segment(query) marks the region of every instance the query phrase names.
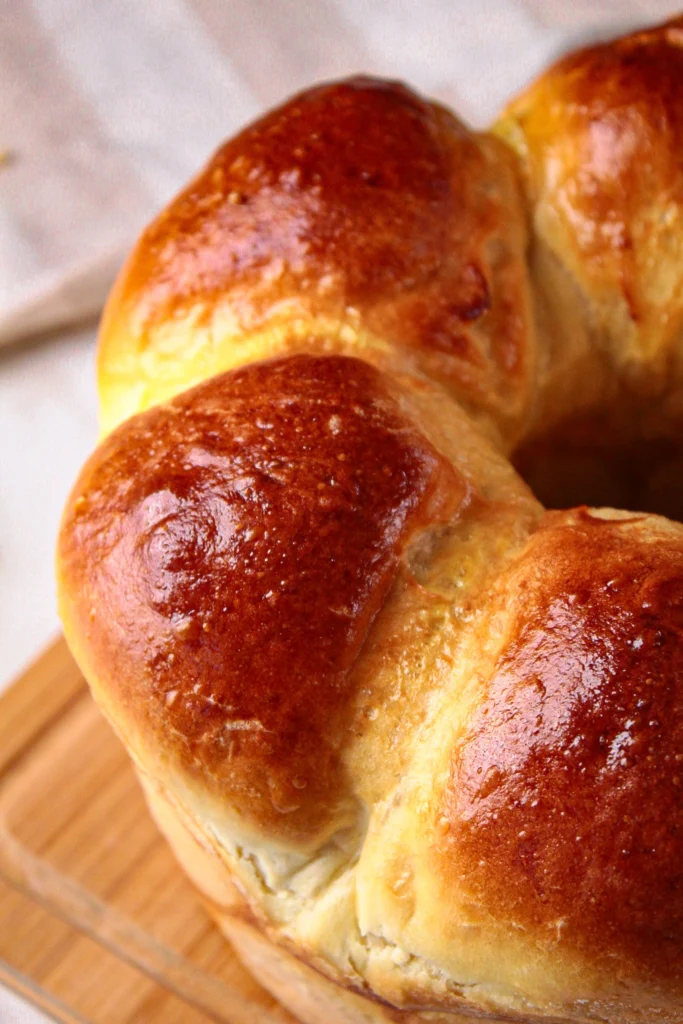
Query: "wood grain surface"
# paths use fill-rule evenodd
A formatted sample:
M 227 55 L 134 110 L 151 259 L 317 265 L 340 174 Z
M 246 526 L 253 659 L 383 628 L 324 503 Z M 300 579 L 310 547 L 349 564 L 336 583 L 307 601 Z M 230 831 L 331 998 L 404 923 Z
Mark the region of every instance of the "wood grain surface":
M 293 1018 L 276 1004 L 242 967 L 228 943 L 213 926 L 149 816 L 126 753 L 97 710 L 63 640 L 47 650 L 0 700 L 0 980 L 62 1021 L 96 1024 L 196 1024 L 210 1020 L 241 1024 L 294 1024 Z

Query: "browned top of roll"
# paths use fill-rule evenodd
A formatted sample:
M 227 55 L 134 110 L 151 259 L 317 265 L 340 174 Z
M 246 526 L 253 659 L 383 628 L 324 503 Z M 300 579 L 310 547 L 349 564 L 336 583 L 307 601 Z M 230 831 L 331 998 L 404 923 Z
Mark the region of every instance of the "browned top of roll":
M 580 196 L 590 222 L 583 230 L 586 246 L 602 243 L 618 249 L 628 249 L 628 216 L 636 205 L 656 197 L 645 193 L 646 183 L 656 178 L 660 187 L 669 191 L 670 199 L 677 199 L 681 172 L 680 152 L 683 141 L 683 110 L 679 101 L 683 74 L 683 17 L 667 24 L 570 54 L 547 72 L 538 84 L 552 104 L 545 111 L 548 129 L 561 110 L 567 120 L 564 137 L 556 140 L 558 147 L 579 145 L 576 157 L 580 164 L 574 190 Z M 580 139 L 573 133 L 580 127 L 584 133 Z
M 171 305 L 181 304 L 200 294 L 205 298 L 253 278 L 257 272 L 284 270 L 316 290 L 325 273 L 343 273 L 349 303 L 360 304 L 376 301 L 378 293 L 387 298 L 427 281 L 440 271 L 451 217 L 453 171 L 446 143 L 449 135 L 468 137 L 452 116 L 425 102 L 403 85 L 359 78 L 308 90 L 256 122 L 222 146 L 200 176 L 148 230 L 137 263 L 138 278 L 145 284 L 147 308 L 165 317 Z M 477 317 L 490 302 L 484 279 L 473 269 L 453 300 L 466 320 Z
M 287 326 L 278 348 L 316 344 L 314 333 L 297 336 L 295 320 L 326 320 L 325 343 L 363 332 L 453 387 L 468 404 L 517 419 L 523 407 L 532 357 L 523 258 L 525 227 L 513 156 L 497 139 L 475 136 L 450 113 L 399 84 L 367 78 L 356 78 L 307 90 L 260 119 L 225 144 L 196 179 L 143 234 L 110 300 L 101 335 L 100 376 L 105 423 L 124 414 L 108 411 L 112 389 L 150 387 L 137 409 L 160 393 L 151 365 L 174 381 L 160 397 L 212 373 L 265 355 L 257 332 Z M 133 399 L 122 409 L 137 412 Z
M 339 768 L 354 662 L 394 579 L 405 540 L 425 518 L 443 513 L 464 497 L 464 482 L 402 412 L 379 373 L 366 363 L 348 358 L 295 356 L 216 377 L 172 402 L 130 420 L 105 442 L 86 465 L 66 512 L 60 543 L 63 613 L 96 680 L 105 689 L 114 722 L 136 748 L 135 735 L 203 781 L 248 820 L 269 826 L 273 834 L 302 835 L 333 817 L 343 784 Z
M 681 533 L 659 528 L 649 517 L 603 518 L 582 511 L 548 514 L 545 525 L 533 537 L 524 557 L 500 586 L 511 615 L 508 637 L 482 700 L 454 754 L 446 802 L 454 869 L 497 918 L 527 929 L 558 948 L 578 948 L 589 962 L 626 981 L 638 976 L 683 979 L 683 541 Z
M 597 352 L 607 336 L 610 384 L 618 383 L 623 366 L 629 367 L 623 381 L 630 388 L 648 393 L 670 387 L 674 379 L 680 392 L 680 337 L 683 326 L 683 104 L 683 17 L 668 23 L 572 53 L 545 72 L 532 86 L 510 105 L 497 127 L 522 157 L 537 233 L 581 287 L 582 295 L 574 294 L 573 304 L 584 302 L 588 329 L 595 332 L 593 346 Z M 561 290 L 550 295 L 558 318 L 564 313 Z

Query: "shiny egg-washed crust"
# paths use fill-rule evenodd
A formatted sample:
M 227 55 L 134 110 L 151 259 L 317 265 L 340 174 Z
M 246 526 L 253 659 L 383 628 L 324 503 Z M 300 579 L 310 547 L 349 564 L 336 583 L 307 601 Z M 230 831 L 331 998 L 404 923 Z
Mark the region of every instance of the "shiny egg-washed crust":
M 167 732 L 177 737 L 179 763 L 245 817 L 265 828 L 304 840 L 339 814 L 341 780 L 339 765 L 354 662 L 395 577 L 405 540 L 422 524 L 450 518 L 468 497 L 466 481 L 406 418 L 377 371 L 364 362 L 341 357 L 293 357 L 215 377 L 163 407 L 130 421 L 103 444 L 84 472 L 62 535 L 62 563 L 78 599 L 79 629 L 88 631 L 94 666 L 107 666 L 109 700 L 136 708 L 136 729 L 144 729 L 146 741 L 167 746 Z
M 499 583 L 491 605 L 501 600 L 509 610 L 508 634 L 480 702 L 454 752 L 444 810 L 450 826 L 443 870 L 466 872 L 468 889 L 498 917 L 534 931 L 556 927 L 559 942 L 577 946 L 598 971 L 617 961 L 624 982 L 633 968 L 659 983 L 674 978 L 680 989 L 683 960 L 683 914 L 681 850 L 683 819 L 683 531 L 664 528 L 645 515 L 616 520 L 584 512 L 549 514 L 518 562 Z
M 357 78 L 303 92 L 232 139 L 144 234 L 118 280 L 102 323 L 99 374 L 104 441 L 88 461 L 67 505 L 59 540 L 58 589 L 64 631 L 100 705 L 134 758 L 152 813 L 220 925 L 261 981 L 306 1024 L 442 1024 L 475 1018 L 550 1024 L 683 1024 L 683 527 L 657 516 L 598 508 L 545 513 L 505 455 L 581 441 L 580 456 L 638 437 L 648 455 L 666 438 L 666 472 L 676 475 L 683 418 L 681 196 L 681 21 L 571 54 L 510 105 L 491 135 L 472 133 L 446 111 L 398 85 Z
M 396 367 L 398 357 L 438 380 L 507 441 L 519 433 L 534 369 L 534 341 L 524 263 L 526 225 L 513 155 L 498 139 L 474 134 L 442 107 L 425 101 L 402 85 L 357 78 L 303 92 L 226 143 L 187 189 L 146 230 L 123 271 L 109 301 L 102 327 L 98 369 L 104 431 L 128 416 L 217 372 L 288 351 L 308 348 L 364 355 Z
M 622 432 L 636 411 L 640 433 L 671 434 L 683 424 L 683 290 L 681 283 L 683 260 L 683 17 L 668 23 L 573 53 L 558 62 L 507 108 L 494 130 L 518 151 L 534 225 L 533 282 L 542 321 L 546 356 L 539 383 L 535 430 L 542 430 L 552 421 L 583 406 L 609 406 Z
M 469 1008 L 512 1020 L 642 1020 L 659 1008 L 681 1018 L 683 879 L 680 864 L 680 785 L 683 529 L 654 516 L 582 511 L 544 515 L 504 461 L 444 393 L 409 376 L 397 382 L 355 358 L 299 355 L 222 374 L 117 428 L 86 465 L 67 510 L 60 546 L 61 611 L 67 635 L 104 709 L 132 752 L 156 803 L 163 800 L 211 857 L 212 871 L 190 858 L 166 814 L 161 823 L 196 884 L 219 908 L 227 878 L 235 878 L 256 909 L 255 928 L 332 981 L 378 1002 L 375 1017 L 414 1021 Z

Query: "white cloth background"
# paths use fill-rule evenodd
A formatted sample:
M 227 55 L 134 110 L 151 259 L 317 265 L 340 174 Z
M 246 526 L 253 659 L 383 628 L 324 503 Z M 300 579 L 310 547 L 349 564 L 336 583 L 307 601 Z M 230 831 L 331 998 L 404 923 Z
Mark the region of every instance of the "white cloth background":
M 259 112 L 313 81 L 362 71 L 404 79 L 453 106 L 460 115 L 480 126 L 491 119 L 504 101 L 561 50 L 580 41 L 674 14 L 680 0 L 347 0 L 0 0 L 0 346 L 0 607 L 0 684 L 7 681 L 57 628 L 52 579 L 52 554 L 60 509 L 69 486 L 95 437 L 94 328 L 74 328 L 36 344 L 26 338 L 64 324 L 72 325 L 96 315 L 119 261 L 146 219 L 196 170 L 221 140 Z M 0 1023 L 36 1020 L 30 1011 L 0 994 Z

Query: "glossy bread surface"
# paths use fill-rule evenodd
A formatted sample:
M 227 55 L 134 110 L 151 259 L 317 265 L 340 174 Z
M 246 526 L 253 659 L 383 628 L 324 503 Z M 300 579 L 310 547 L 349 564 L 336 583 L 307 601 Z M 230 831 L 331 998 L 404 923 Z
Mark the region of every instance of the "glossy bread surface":
M 366 363 L 342 357 L 295 356 L 216 377 L 168 405 L 130 421 L 109 438 L 85 470 L 64 528 L 61 558 L 70 581 L 88 589 L 91 607 L 80 602 L 93 659 L 106 673 L 113 702 L 135 705 L 139 723 L 163 746 L 175 736 L 177 760 L 245 818 L 302 840 L 337 814 L 342 784 L 340 764 L 356 659 L 394 578 L 406 539 L 425 518 L 451 514 L 466 494 L 465 482 L 406 417 L 376 370 Z
M 683 810 L 683 535 L 636 515 L 618 519 L 583 511 L 549 515 L 500 589 L 511 613 L 506 639 L 481 699 L 454 754 L 446 798 L 452 861 L 468 874 L 468 888 L 500 918 L 547 935 L 555 932 L 558 947 L 573 946 L 606 970 L 616 961 L 625 979 L 633 969 L 647 980 L 680 979 L 683 954 L 683 876 L 680 856 Z
M 102 324 L 99 375 L 104 440 L 87 463 L 67 505 L 57 554 L 60 609 L 68 640 L 101 706 L 136 762 L 153 814 L 222 927 L 267 986 L 306 1024 L 445 1024 L 473 1017 L 542 1024 L 683 1024 L 683 526 L 654 515 L 595 507 L 546 513 L 507 459 L 541 453 L 562 483 L 573 464 L 600 494 L 605 482 L 596 454 L 652 462 L 661 485 L 677 477 L 683 424 L 682 32 L 679 21 L 569 54 L 513 102 L 490 134 L 473 132 L 444 109 L 399 84 L 360 78 L 315 87 L 274 110 L 227 142 L 142 236 L 115 286 Z
M 683 19 L 679 19 L 570 54 L 548 70 L 506 109 L 495 130 L 518 151 L 534 223 L 535 254 L 532 263 L 536 292 L 542 298 L 549 347 L 562 347 L 541 386 L 540 428 L 553 418 L 553 406 L 580 408 L 587 398 L 594 407 L 626 412 L 615 429 L 628 431 L 629 417 L 637 416 L 640 432 L 665 436 L 680 432 L 683 403 L 683 292 L 682 283 L 683 249 L 683 110 L 680 99 L 683 80 Z
M 475 135 L 450 113 L 399 84 L 360 77 L 308 90 L 264 117 L 224 145 L 195 180 L 146 231 L 124 269 L 108 305 L 101 335 L 99 377 L 104 428 L 218 371 L 289 350 L 320 349 L 362 354 L 368 349 L 376 360 L 394 363 L 397 357 L 443 382 L 466 404 L 489 415 L 492 430 L 518 430 L 533 367 L 533 336 L 523 260 L 526 227 L 512 154 L 497 139 Z

